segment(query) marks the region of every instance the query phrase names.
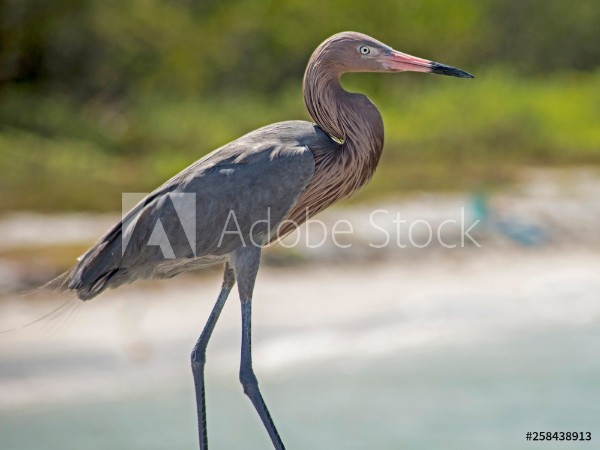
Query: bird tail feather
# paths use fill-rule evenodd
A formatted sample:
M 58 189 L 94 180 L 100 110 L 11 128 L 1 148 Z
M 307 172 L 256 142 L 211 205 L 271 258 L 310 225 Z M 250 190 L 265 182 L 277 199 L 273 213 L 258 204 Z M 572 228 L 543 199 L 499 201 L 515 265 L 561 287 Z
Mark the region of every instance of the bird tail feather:
M 74 292 L 80 300 L 90 300 L 114 284 L 115 288 L 119 283 L 115 283 L 115 276 L 123 269 L 119 268 L 121 262 L 120 231 L 120 226 L 117 226 L 108 233 L 93 247 L 84 254 L 76 265 L 45 284 L 36 290 L 51 290 L 57 293 Z

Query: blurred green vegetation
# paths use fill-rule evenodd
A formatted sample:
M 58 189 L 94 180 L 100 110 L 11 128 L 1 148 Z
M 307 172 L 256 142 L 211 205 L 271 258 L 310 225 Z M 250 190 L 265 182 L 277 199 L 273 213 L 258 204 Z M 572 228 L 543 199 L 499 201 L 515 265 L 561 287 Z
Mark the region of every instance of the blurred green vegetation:
M 121 192 L 148 191 L 211 150 L 259 126 L 287 119 L 308 119 L 301 97 L 301 81 L 305 64 L 316 45 L 335 32 L 351 29 L 370 34 L 402 51 L 454 65 L 477 74 L 475 81 L 417 74 L 351 74 L 343 79 L 347 89 L 367 93 L 381 109 L 386 125 L 386 148 L 378 173 L 361 198 L 416 190 L 476 189 L 510 182 L 521 167 L 532 165 L 600 165 L 600 3 L 586 0 L 402 0 L 383 0 L 377 3 L 332 1 L 313 4 L 304 1 L 128 0 L 0 0 L 0 211 L 15 209 L 60 210 L 103 210 L 120 208 Z

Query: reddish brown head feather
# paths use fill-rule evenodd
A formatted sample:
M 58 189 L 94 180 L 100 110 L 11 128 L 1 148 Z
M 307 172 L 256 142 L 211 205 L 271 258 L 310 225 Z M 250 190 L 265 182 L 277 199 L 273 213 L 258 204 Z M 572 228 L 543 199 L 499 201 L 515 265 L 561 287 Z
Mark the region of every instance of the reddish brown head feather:
M 374 104 L 365 95 L 349 93 L 341 87 L 339 79 L 344 72 L 361 70 L 359 57 L 353 58 L 355 46 L 360 46 L 367 37 L 357 33 L 340 33 L 321 44 L 313 54 L 306 69 L 303 86 L 305 103 L 309 113 L 316 123 L 320 127 L 332 138 L 340 142 L 335 150 L 314 154 L 316 163 L 315 174 L 295 206 L 288 214 L 287 219 L 299 225 L 336 201 L 351 195 L 367 183 L 373 175 L 379 160 L 383 146 L 383 124 L 381 116 Z M 280 237 L 293 230 L 295 224 L 287 223 L 280 231 Z

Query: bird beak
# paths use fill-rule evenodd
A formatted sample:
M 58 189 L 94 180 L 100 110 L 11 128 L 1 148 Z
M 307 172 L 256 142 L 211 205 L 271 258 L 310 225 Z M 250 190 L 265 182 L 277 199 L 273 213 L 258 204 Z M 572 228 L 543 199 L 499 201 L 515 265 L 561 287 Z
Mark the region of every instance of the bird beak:
M 392 51 L 382 56 L 380 60 L 385 69 L 391 71 L 408 71 L 439 74 L 463 78 L 474 78 L 474 76 L 462 70 L 446 65 L 413 56 L 397 51 Z

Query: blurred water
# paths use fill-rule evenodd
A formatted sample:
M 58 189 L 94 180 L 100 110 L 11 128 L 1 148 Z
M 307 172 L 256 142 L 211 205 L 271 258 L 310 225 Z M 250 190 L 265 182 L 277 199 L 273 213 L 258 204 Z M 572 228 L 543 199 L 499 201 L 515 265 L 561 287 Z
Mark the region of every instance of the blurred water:
M 255 316 L 255 363 L 262 389 L 287 447 L 291 449 L 516 449 L 592 449 L 600 436 L 600 306 L 598 300 L 600 258 L 593 254 L 525 254 L 516 259 L 513 254 L 487 259 L 489 267 L 481 267 L 481 262 L 446 260 L 408 267 L 382 266 L 346 269 L 269 272 L 259 278 Z M 188 352 L 211 304 L 197 301 L 216 292 L 218 280 L 126 290 L 101 302 L 87 304 L 62 334 L 28 333 L 0 341 L 0 448 L 10 450 L 189 449 L 196 448 L 195 411 Z M 239 320 L 236 299 L 229 302 L 208 353 L 208 420 L 211 449 L 270 449 L 268 438 L 237 381 Z M 525 442 L 526 431 L 592 431 L 592 442 Z
M 454 449 L 477 448 L 498 449 L 515 448 L 539 448 L 539 443 L 525 444 L 525 432 L 530 430 L 599 431 L 600 355 L 597 344 L 600 333 L 595 327 L 532 335 L 487 345 L 448 346 L 425 352 L 413 352 L 392 358 L 376 358 L 364 364 L 351 360 L 309 366 L 261 378 L 263 389 L 289 448 L 357 449 L 439 448 Z M 1 415 L 3 449 L 145 449 L 191 449 L 195 444 L 191 382 L 158 386 L 155 392 L 108 401 L 86 403 L 73 406 L 30 408 Z M 209 378 L 209 420 L 211 441 L 213 449 L 270 448 L 266 436 L 233 376 L 228 379 Z M 590 444 L 544 443 L 544 448 L 593 448 Z

